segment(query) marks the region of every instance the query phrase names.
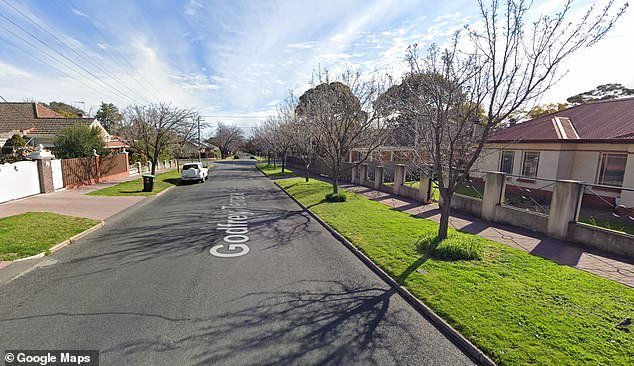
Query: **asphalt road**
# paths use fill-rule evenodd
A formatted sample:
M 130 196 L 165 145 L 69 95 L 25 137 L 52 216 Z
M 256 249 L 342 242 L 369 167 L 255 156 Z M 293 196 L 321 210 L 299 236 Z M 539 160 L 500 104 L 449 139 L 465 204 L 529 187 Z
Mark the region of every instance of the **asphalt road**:
M 146 201 L 107 223 L 105 227 L 42 261 L 37 268 L 0 287 L 0 351 L 10 349 L 100 349 L 101 365 L 182 365 L 199 364 L 260 365 L 315 364 L 352 365 L 461 365 L 473 362 L 334 238 L 256 169 L 251 161 L 219 162 L 206 183 L 180 186 L 160 197 Z M 240 244 L 231 251 L 223 237 L 232 234 L 216 228 L 232 219 L 238 228 L 246 221 L 248 233 L 238 230 L 228 240 Z M 209 253 L 236 255 L 245 251 L 247 244 L 249 253 L 234 257 L 219 257 Z M 245 221 L 239 211 L 249 211 Z M 229 210 L 231 202 L 241 210 Z

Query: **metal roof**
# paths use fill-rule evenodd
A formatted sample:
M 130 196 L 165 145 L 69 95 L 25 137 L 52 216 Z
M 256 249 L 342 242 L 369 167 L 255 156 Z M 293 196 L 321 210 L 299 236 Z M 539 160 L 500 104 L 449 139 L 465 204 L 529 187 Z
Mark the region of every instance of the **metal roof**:
M 634 140 L 634 98 L 626 98 L 622 99 L 602 101 L 579 105 L 543 116 L 496 131 L 489 137 L 489 142 L 531 142 L 613 142 L 625 140 Z M 569 136 L 572 132 L 576 133 L 575 137 Z

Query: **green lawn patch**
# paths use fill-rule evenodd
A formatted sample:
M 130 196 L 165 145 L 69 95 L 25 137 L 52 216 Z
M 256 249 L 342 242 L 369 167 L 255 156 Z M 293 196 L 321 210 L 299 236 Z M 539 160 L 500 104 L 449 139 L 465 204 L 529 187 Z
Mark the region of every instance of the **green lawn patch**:
M 473 188 L 465 186 L 459 186 L 455 193 L 458 194 L 480 199 L 482 199 L 481 192 L 477 191 Z M 434 181 L 432 184 L 432 194 L 431 199 L 436 202 L 440 200 L 440 195 L 437 184 Z M 408 181 L 404 184 L 416 189 L 420 189 L 420 181 Z M 393 186 L 395 182 L 388 182 L 383 185 L 389 186 Z
M 402 284 L 500 365 L 634 365 L 634 333 L 614 326 L 625 318 L 634 316 L 634 290 L 618 283 L 538 257 L 522 251 L 472 235 L 451 230 L 452 245 L 462 240 L 477 250 L 481 248 L 481 260 L 451 261 L 429 258 L 420 242 L 437 231 L 438 223 L 391 209 L 387 206 L 346 191 L 347 201 L 340 203 L 325 202 L 323 197 L 332 190 L 329 184 L 314 180 L 306 184 L 300 179 L 281 180 L 279 184 L 349 240 L 388 273 Z
M 291 170 L 286 167 L 283 174 L 280 163 L 275 166 L 272 164 L 270 165 L 266 163 L 261 163 L 256 165 L 261 171 L 268 176 L 273 178 L 288 177 L 293 177 L 298 176 Z
M 152 196 L 172 186 L 181 184 L 180 177 L 180 173 L 176 170 L 166 172 L 156 175 L 153 190 L 152 192 L 143 192 L 143 178 L 121 183 L 110 187 L 88 193 L 88 195 L 101 196 Z
M 602 218 L 595 218 L 586 216 L 582 216 L 579 218 L 579 222 L 589 225 L 605 229 L 627 234 L 634 235 L 634 225 L 620 222 L 620 221 Z
M 28 212 L 28 213 L 2 218 L 0 220 L 0 260 L 7 261 L 23 258 L 35 255 L 46 251 L 55 245 L 68 239 L 96 225 L 99 221 L 85 218 L 81 218 L 45 212 Z

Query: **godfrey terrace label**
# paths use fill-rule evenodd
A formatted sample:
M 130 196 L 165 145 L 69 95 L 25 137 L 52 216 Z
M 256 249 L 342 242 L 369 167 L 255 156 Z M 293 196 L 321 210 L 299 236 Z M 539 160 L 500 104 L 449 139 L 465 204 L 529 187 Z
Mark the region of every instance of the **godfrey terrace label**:
M 223 244 L 217 244 L 210 249 L 210 254 L 217 257 L 226 258 L 238 257 L 247 254 L 250 249 L 246 244 L 249 240 L 248 220 L 254 213 L 247 211 L 246 196 L 242 193 L 234 193 L 230 193 L 229 202 L 226 206 L 221 206 L 221 209 L 226 213 L 227 217 L 225 223 L 218 223 L 216 229 L 224 232 L 223 240 Z

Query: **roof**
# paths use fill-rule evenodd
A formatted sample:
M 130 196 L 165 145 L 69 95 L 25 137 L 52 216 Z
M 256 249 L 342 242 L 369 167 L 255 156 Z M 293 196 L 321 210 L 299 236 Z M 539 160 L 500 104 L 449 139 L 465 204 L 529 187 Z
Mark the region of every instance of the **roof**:
M 602 101 L 579 105 L 543 116 L 496 131 L 489 137 L 489 142 L 617 142 L 634 142 L 634 98 L 626 98 L 622 99 Z
M 106 143 L 106 148 L 112 148 L 110 149 L 119 148 L 127 148 L 131 147 L 129 146 L 124 138 L 120 136 L 114 135 L 110 135 L 109 139 Z
M 36 103 L 22 102 L 6 102 L 0 104 L 0 133 L 4 133 L 12 131 L 23 131 L 27 134 L 34 135 L 58 135 L 63 129 L 80 124 L 84 124 L 89 125 L 94 122 L 95 118 L 66 118 L 54 111 L 42 105 Z

